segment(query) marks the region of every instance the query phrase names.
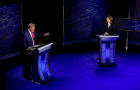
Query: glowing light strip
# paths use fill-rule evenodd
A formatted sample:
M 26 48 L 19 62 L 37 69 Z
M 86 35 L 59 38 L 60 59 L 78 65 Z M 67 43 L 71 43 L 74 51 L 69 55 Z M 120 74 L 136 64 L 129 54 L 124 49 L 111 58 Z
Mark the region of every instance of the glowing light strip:
M 42 47 L 38 48 L 39 53 L 40 53 L 46 50 L 46 49 L 50 49 L 52 47 L 50 46 L 54 44 L 52 43 L 49 44 Z
M 41 60 L 41 56 L 39 56 L 38 59 L 38 67 L 39 71 L 38 69 L 41 80 L 44 80 L 44 74 L 43 76 L 41 65 L 42 65 Z

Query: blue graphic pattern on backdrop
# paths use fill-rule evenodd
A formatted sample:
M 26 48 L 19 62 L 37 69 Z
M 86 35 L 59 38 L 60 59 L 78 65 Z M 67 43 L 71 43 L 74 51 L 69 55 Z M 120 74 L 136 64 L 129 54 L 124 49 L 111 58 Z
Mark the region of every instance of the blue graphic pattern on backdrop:
M 0 56 L 5 55 L 11 53 L 17 49 L 18 47 L 19 49 L 18 43 L 19 45 L 19 34 L 20 30 L 19 30 L 21 27 L 21 19 L 20 12 L 20 8 L 19 4 L 12 4 L 10 5 L 4 6 L 0 6 Z
M 140 20 L 128 19 L 117 19 L 116 22 L 118 26 L 117 28 L 121 30 L 129 30 L 136 31 L 140 31 Z
M 65 0 L 65 4 L 64 10 L 65 8 L 64 15 L 65 13 L 64 22 L 64 43 L 69 43 L 80 42 L 84 42 L 90 40 L 92 40 L 96 39 L 96 34 L 100 34 L 103 28 L 103 26 L 104 20 L 107 15 L 107 11 L 106 8 L 109 7 L 107 4 L 104 3 L 108 0 Z

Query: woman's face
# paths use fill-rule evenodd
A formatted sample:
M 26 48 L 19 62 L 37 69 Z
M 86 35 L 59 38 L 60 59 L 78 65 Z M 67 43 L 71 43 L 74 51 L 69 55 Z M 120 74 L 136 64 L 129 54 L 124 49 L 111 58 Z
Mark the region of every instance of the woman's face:
M 106 18 L 106 20 L 108 23 L 112 23 L 111 22 L 109 18 Z

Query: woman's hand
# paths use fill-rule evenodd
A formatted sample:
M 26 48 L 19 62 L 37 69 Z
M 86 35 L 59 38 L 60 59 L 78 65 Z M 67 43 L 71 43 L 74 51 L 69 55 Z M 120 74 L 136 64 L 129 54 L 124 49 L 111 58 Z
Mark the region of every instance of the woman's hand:
M 106 36 L 110 34 L 107 32 L 105 32 L 104 35 L 106 35 Z

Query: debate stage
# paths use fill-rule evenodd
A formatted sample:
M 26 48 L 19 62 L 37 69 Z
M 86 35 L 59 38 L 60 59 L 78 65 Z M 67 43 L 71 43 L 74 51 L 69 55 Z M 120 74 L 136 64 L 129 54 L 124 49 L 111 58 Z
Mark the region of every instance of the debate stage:
M 140 90 L 140 24 L 140 0 L 46 0 L 42 1 L 34 0 L 1 0 L 0 3 L 0 90 Z M 40 44 L 45 45 L 50 42 L 54 42 L 52 48 L 37 47 L 33 46 Z M 22 67 L 23 64 L 28 67 L 25 71 L 25 73 L 27 69 L 28 74 L 23 74 L 24 69 Z M 34 47 L 32 52 L 25 51 L 28 47 L 29 51 L 31 48 L 30 46 Z M 30 25 L 32 24 L 35 31 L 36 32 L 32 32 Z M 30 37 L 29 40 L 25 38 L 26 34 Z M 111 36 L 109 35 L 117 35 L 117 37 Z M 48 32 L 49 36 L 43 37 L 47 35 Z M 22 56 L 26 57 L 25 60 Z M 30 31 L 33 33 L 30 35 Z M 31 45 L 27 45 L 27 44 L 31 43 Z M 105 34 L 106 36 L 101 36 Z M 37 37 L 38 35 L 42 37 L 41 37 Z
M 44 85 L 40 85 L 32 82 L 31 81 L 24 78 L 23 79 L 22 72 L 22 66 L 21 64 L 13 66 L 12 68 L 6 70 L 3 74 L 1 73 L 0 81 L 4 86 L 2 87 L 6 89 L 4 90 L 139 90 L 140 88 L 139 84 L 140 78 L 140 57 L 140 53 L 133 50 L 128 50 L 127 52 L 123 51 L 117 50 L 116 57 L 116 66 L 103 67 L 99 67 L 97 63 L 98 55 L 99 53 L 97 47 L 83 48 L 84 46 L 79 48 L 74 46 L 72 47 L 67 47 L 62 49 L 64 50 L 59 50 L 59 52 L 54 52 L 56 53 L 51 54 L 50 61 L 50 69 L 52 73 L 53 77 L 53 79 Z M 135 50 L 140 50 L 140 49 L 136 48 Z

